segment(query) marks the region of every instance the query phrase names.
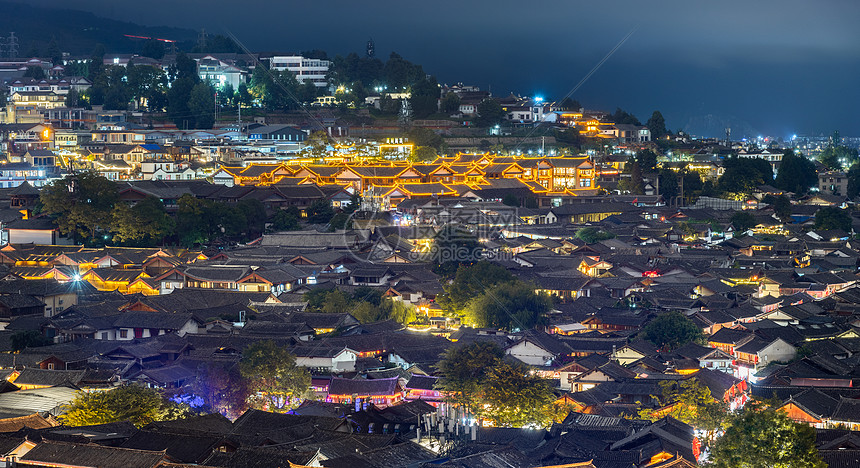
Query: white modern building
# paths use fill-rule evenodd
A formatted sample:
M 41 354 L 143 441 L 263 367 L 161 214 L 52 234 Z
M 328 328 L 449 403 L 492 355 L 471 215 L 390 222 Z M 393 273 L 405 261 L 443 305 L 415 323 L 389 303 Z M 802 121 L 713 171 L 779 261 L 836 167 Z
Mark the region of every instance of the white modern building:
M 299 55 L 291 56 L 273 56 L 270 60 L 270 67 L 272 70 L 287 71 L 294 73 L 298 82 L 303 83 L 309 80 L 319 87 L 324 87 L 328 85 L 327 80 L 327 75 L 331 62 L 327 60 L 305 58 Z

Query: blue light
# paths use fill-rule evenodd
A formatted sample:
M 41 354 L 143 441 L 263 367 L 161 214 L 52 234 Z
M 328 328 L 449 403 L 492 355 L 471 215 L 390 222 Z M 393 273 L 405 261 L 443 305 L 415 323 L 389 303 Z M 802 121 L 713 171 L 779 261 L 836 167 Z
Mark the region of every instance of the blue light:
M 534 101 L 538 103 L 543 102 L 543 97 L 539 96 L 535 96 L 534 99 Z

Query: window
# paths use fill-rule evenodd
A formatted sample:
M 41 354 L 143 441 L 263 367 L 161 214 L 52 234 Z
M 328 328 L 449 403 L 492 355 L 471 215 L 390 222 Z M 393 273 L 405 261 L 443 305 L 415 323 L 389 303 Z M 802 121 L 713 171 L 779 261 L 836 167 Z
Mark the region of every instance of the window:
M 126 329 L 121 329 L 120 332 L 120 338 L 122 339 L 126 339 L 128 336 L 128 330 Z
M 108 332 L 101 332 L 100 337 L 101 340 L 108 340 Z

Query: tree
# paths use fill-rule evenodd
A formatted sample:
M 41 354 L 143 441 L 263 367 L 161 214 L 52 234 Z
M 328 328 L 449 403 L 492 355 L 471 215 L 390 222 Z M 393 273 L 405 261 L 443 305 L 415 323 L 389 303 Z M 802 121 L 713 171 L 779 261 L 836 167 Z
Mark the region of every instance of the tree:
M 193 396 L 200 398 L 204 409 L 220 413 L 232 419 L 242 414 L 248 407 L 248 392 L 245 380 L 243 380 L 236 366 L 218 362 L 206 362 L 198 365 L 195 378 L 191 385 Z
M 430 77 L 419 80 L 411 86 L 411 102 L 413 111 L 415 118 L 424 118 L 438 111 L 438 104 L 441 91 L 439 85 L 434 77 Z
M 777 196 L 768 195 L 763 198 L 762 202 L 769 204 L 773 207 L 775 216 L 785 223 L 791 222 L 792 207 L 790 199 L 785 194 Z
M 801 195 L 806 193 L 810 187 L 816 186 L 818 182 L 818 178 L 814 163 L 803 156 L 796 154 L 792 149 L 787 149 L 784 153 L 774 182 L 774 186 L 781 189 Z
M 459 112 L 460 103 L 460 99 L 458 95 L 452 92 L 448 92 L 442 99 L 441 106 L 442 110 L 447 114 L 453 114 Z
M 724 434 L 715 442 L 711 455 L 711 465 L 715 468 L 823 468 L 827 466 L 821 459 L 815 445 L 816 439 L 815 429 L 807 424 L 794 422 L 784 413 L 774 409 L 762 409 L 749 404 L 738 417 L 733 419 Z
M 628 192 L 635 195 L 643 195 L 645 192 L 645 185 L 641 167 L 638 161 L 634 161 L 631 167 L 630 177 L 619 182 L 618 187 L 620 190 Z
M 128 243 L 134 246 L 150 246 L 159 243 L 167 236 L 171 235 L 175 226 L 175 222 L 166 212 L 162 201 L 154 197 L 147 197 L 137 203 L 132 207 L 124 203 L 117 203 L 111 214 L 111 221 L 113 237 L 117 242 Z
M 81 392 L 74 400 L 67 405 L 65 414 L 60 417 L 62 423 L 69 426 L 81 426 L 103 424 L 124 421 L 128 421 L 138 427 L 157 421 L 176 419 L 190 415 L 188 410 L 180 407 L 174 403 L 166 400 L 157 390 L 137 385 L 130 385 L 111 390 L 88 393 Z
M 56 37 L 52 37 L 45 50 L 44 53 L 45 56 L 50 58 L 51 62 L 54 66 L 61 65 L 62 63 L 63 54 L 57 41 Z
M 678 173 L 670 169 L 660 169 L 658 174 L 659 182 L 659 192 L 668 203 L 674 203 L 675 198 L 680 195 L 680 189 L 679 178 L 683 177 L 683 173 L 679 175 Z
M 183 129 L 195 127 L 196 119 L 189 107 L 189 98 L 197 83 L 195 80 L 188 78 L 180 78 L 173 81 L 167 94 L 167 112 L 168 116 L 178 128 Z
M 836 229 L 842 230 L 850 233 L 852 229 L 852 219 L 849 213 L 845 210 L 831 206 L 826 206 L 819 209 L 815 215 L 815 229 L 827 230 Z
M 249 403 L 254 408 L 275 412 L 286 411 L 299 405 L 309 396 L 311 379 L 310 373 L 306 368 L 296 365 L 295 356 L 288 352 L 285 347 L 278 345 L 272 341 L 267 340 L 254 342 L 244 350 L 239 364 L 242 377 L 246 380 L 251 395 Z
M 110 230 L 111 212 L 118 197 L 117 185 L 94 171 L 78 172 L 75 176 L 57 180 L 46 186 L 40 191 L 40 200 L 43 212 L 52 216 L 61 233 L 69 234 L 86 239 L 94 239 L 98 232 Z
M 458 312 L 463 310 L 471 299 L 482 293 L 491 287 L 501 283 L 506 283 L 516 280 L 515 276 L 499 265 L 485 261 L 480 261 L 470 266 L 462 265 L 457 269 L 453 279 L 450 283 L 443 285 L 444 293 L 436 299 L 442 307 L 451 312 Z
M 409 160 L 412 162 L 428 162 L 432 161 L 438 157 L 437 150 L 432 147 L 428 146 L 417 146 L 413 148 L 413 152 L 410 156 Z
M 32 78 L 36 80 L 42 80 L 46 78 L 44 70 L 41 66 L 29 66 L 25 72 L 23 76 L 26 78 Z
M 547 427 L 553 423 L 553 404 L 556 398 L 548 381 L 539 376 L 532 374 L 527 366 L 520 364 L 514 364 L 503 361 L 496 361 L 495 365 L 490 367 L 480 388 L 480 402 L 478 416 L 491 421 L 495 427 Z
M 293 231 L 301 229 L 299 222 L 298 216 L 286 210 L 277 210 L 272 219 L 272 229 L 275 231 Z
M 569 97 L 565 97 L 560 103 L 560 107 L 565 110 L 574 111 L 579 111 L 583 107 L 578 100 L 573 99 Z
M 594 227 L 585 227 L 577 230 L 576 235 L 577 238 L 588 244 L 592 244 L 600 241 L 614 238 L 616 234 Z
M 757 225 L 757 221 L 754 216 L 750 213 L 746 211 L 738 211 L 731 217 L 730 221 L 735 230 L 739 232 L 744 232 L 756 226 Z
M 477 327 L 499 328 L 514 331 L 520 331 L 530 329 L 546 322 L 546 315 L 552 308 L 552 299 L 546 293 L 536 293 L 534 285 L 520 281 L 513 281 L 498 284 L 487 289 L 481 294 L 469 301 L 464 311 L 465 322 Z
M 639 165 L 642 172 L 648 174 L 652 173 L 657 169 L 658 159 L 657 154 L 650 150 L 647 149 L 637 152 L 636 157 L 636 161 Z
M 444 139 L 441 135 L 430 129 L 421 127 L 416 127 L 409 130 L 407 134 L 409 140 L 419 147 L 425 146 L 430 147 L 441 153 L 445 152 L 446 148 L 446 144 Z
M 516 207 L 520 206 L 520 199 L 516 195 L 512 193 L 508 193 L 503 197 L 502 202 L 503 204 L 507 206 Z
M 835 131 L 831 137 L 827 147 L 819 156 L 819 162 L 826 166 L 832 170 L 841 170 L 846 167 L 849 167 L 858 160 L 858 153 L 857 149 L 845 145 L 841 145 L 841 139 L 838 131 Z
M 701 328 L 684 315 L 679 312 L 667 312 L 654 319 L 643 328 L 641 333 L 641 337 L 663 350 L 671 351 L 691 342 L 704 342 L 704 336 Z
M 27 330 L 14 333 L 10 336 L 11 346 L 13 351 L 16 352 L 29 348 L 41 347 L 53 344 L 53 340 L 43 335 L 39 332 L 35 330 Z
M 454 270 L 460 265 L 471 264 L 481 259 L 482 246 L 478 242 L 476 236 L 465 229 L 459 226 L 447 224 L 434 237 L 431 252 L 433 259 L 437 266 L 443 270 L 448 269 Z
M 641 122 L 633 115 L 623 110 L 620 107 L 616 109 L 615 113 L 609 116 L 610 121 L 616 124 L 628 124 L 632 125 L 641 126 Z
M 501 360 L 505 353 L 496 343 L 489 341 L 478 341 L 470 344 L 450 347 L 443 353 L 442 358 L 436 366 L 441 376 L 439 384 L 448 400 L 467 412 L 475 412 L 478 399 L 478 393 L 488 370 Z
M 697 378 L 693 377 L 683 381 L 663 380 L 659 382 L 661 389 L 661 396 L 651 395 L 652 399 L 656 399 L 661 406 L 658 410 L 647 408 L 642 408 L 636 416 L 640 419 L 655 421 L 666 416 L 670 416 L 707 433 L 709 441 L 712 441 L 717 431 L 723 429 L 729 416 L 727 405 L 721 399 L 715 398 L 710 389 L 703 384 Z
M 651 135 L 651 139 L 657 139 L 661 138 L 665 136 L 669 133 L 666 127 L 664 118 L 659 110 L 655 110 L 649 119 L 646 123 Z
M 165 50 L 164 43 L 155 39 L 149 39 L 143 43 L 141 51 L 141 55 L 145 57 L 149 57 L 157 60 L 161 60 L 165 54 Z
M 310 224 L 327 224 L 331 221 L 335 214 L 330 202 L 326 199 L 317 199 L 309 207 L 307 211 L 307 219 Z
M 505 112 L 498 100 L 491 98 L 486 98 L 479 103 L 477 107 L 478 116 L 476 120 L 476 125 L 483 127 L 490 127 L 501 123 L 505 115 Z
M 773 183 L 773 172 L 771 164 L 767 160 L 756 158 L 742 158 L 734 156 L 725 159 L 723 164 L 725 171 L 723 175 L 718 179 L 717 186 L 721 191 L 736 199 L 743 199 L 755 190 L 758 185 Z
M 200 82 L 194 86 L 188 99 L 188 107 L 194 122 L 195 128 L 205 129 L 212 128 L 214 121 L 214 112 L 215 106 L 214 89 L 207 83 Z
M 79 107 L 81 103 L 81 98 L 79 93 L 76 88 L 71 88 L 68 92 L 65 98 L 65 106 L 69 108 Z M 4 104 L 0 98 L 0 105 Z

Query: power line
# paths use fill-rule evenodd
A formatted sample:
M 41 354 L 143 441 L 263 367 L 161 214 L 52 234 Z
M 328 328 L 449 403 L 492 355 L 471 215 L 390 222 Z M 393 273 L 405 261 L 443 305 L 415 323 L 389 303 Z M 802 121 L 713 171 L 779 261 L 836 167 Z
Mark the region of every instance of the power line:
M 591 76 L 602 67 L 602 66 L 639 28 L 641 24 L 637 24 L 586 74 L 561 100 L 562 101 L 572 96 L 580 87 L 584 85 Z M 519 149 L 523 141 L 529 138 L 536 131 L 537 127 L 536 125 L 526 136 L 520 139 L 515 148 L 515 149 Z

